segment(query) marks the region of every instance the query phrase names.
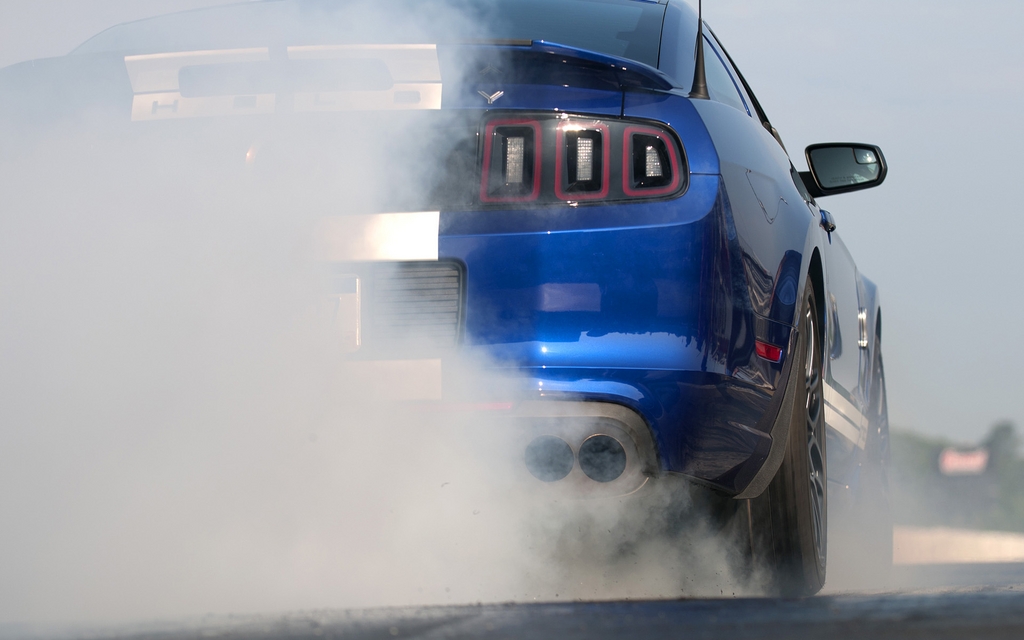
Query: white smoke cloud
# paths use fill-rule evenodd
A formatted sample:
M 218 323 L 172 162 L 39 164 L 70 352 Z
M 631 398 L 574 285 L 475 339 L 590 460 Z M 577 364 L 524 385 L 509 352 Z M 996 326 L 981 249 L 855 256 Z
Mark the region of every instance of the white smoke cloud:
M 270 612 L 307 608 L 553 599 L 749 594 L 729 535 L 713 529 L 685 494 L 654 491 L 644 499 L 582 500 L 550 496 L 527 483 L 514 433 L 498 420 L 477 417 L 463 425 L 398 401 L 404 387 L 436 388 L 436 369 L 412 376 L 374 377 L 364 363 L 349 363 L 334 326 L 316 313 L 324 281 L 311 238 L 322 216 L 387 210 L 416 201 L 434 178 L 436 137 L 390 114 L 368 126 L 356 115 L 300 122 L 212 119 L 179 123 L 129 123 L 124 113 L 14 133 L 8 121 L 0 177 L 3 206 L 0 239 L 0 476 L 0 621 L 42 623 L 129 621 L 203 614 Z M 494 363 L 469 360 L 458 378 L 465 396 L 494 397 L 516 383 L 491 374 Z M 675 522 L 693 521 L 686 535 L 676 535 Z

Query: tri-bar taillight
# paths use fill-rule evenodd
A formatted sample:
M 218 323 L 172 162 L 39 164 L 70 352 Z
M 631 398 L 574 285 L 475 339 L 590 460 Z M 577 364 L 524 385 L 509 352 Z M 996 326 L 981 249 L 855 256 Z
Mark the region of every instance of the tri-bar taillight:
M 542 171 L 542 136 L 539 121 L 524 119 L 491 120 L 486 126 L 481 191 L 481 200 L 488 202 L 519 202 L 536 200 L 540 192 Z
M 619 120 L 597 120 L 588 118 L 561 116 L 492 117 L 483 127 L 480 200 L 485 203 L 544 203 L 624 200 L 673 196 L 685 188 L 685 157 L 674 135 L 667 129 L 650 124 Z

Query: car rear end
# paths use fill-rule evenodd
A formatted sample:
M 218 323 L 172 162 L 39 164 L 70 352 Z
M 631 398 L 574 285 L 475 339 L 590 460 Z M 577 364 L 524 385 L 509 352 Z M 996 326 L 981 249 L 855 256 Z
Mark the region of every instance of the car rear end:
M 324 295 L 350 361 L 384 374 L 410 368 L 441 377 L 442 384 L 394 394 L 435 415 L 485 415 L 519 434 L 510 458 L 525 462 L 526 480 L 579 493 L 629 494 L 660 473 L 679 473 L 729 493 L 738 494 L 758 471 L 770 448 L 770 406 L 784 363 L 754 356 L 754 342 L 737 335 L 736 289 L 746 285 L 713 143 L 685 91 L 656 69 L 664 4 L 626 0 L 601 4 L 567 0 L 555 3 L 501 3 L 485 25 L 427 43 L 402 34 L 380 39 L 347 23 L 335 30 L 312 21 L 302 3 L 256 3 L 240 12 L 291 6 L 288 21 L 261 14 L 266 26 L 248 33 L 205 34 L 184 18 L 114 32 L 53 67 L 81 85 L 76 65 L 100 79 L 76 95 L 115 111 L 128 136 L 142 140 L 156 131 L 206 144 L 212 157 L 233 155 L 263 181 L 350 169 L 348 188 L 330 207 L 330 183 L 308 181 L 318 204 L 313 248 L 323 268 Z M 486 372 L 512 384 L 459 385 L 460 362 L 486 363 Z M 139 43 L 167 42 L 156 50 Z M 57 101 L 40 98 L 52 112 Z M 787 344 L 788 332 L 772 342 Z

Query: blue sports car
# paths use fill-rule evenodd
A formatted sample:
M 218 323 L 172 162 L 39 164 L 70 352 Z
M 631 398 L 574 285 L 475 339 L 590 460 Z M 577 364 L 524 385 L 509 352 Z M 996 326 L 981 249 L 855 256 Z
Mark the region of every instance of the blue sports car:
M 514 388 L 482 396 L 450 384 L 412 398 L 437 406 L 500 415 L 524 435 L 515 457 L 528 480 L 553 491 L 622 496 L 677 477 L 728 500 L 730 517 L 744 521 L 753 560 L 769 570 L 778 593 L 813 594 L 825 584 L 827 513 L 863 527 L 851 537 L 891 551 L 887 490 L 888 432 L 878 289 L 859 272 L 821 198 L 882 184 L 887 165 L 879 147 L 858 143 L 824 143 L 806 148 L 807 172 L 798 170 L 743 74 L 694 8 L 681 0 L 506 0 L 423 2 L 412 0 L 264 0 L 176 14 L 112 27 L 62 58 L 24 63 L 0 71 L 7 149 L 41 121 L 65 121 L 102 111 L 113 115 L 123 139 L 172 132 L 273 180 L 284 173 L 310 179 L 328 165 L 359 174 L 366 193 L 342 193 L 350 209 L 324 213 L 316 227 L 316 253 L 328 271 L 330 309 L 353 361 L 447 363 L 468 353 L 516 376 Z M 359 130 L 335 145 L 325 133 L 355 122 Z M 402 163 L 402 144 L 419 163 Z

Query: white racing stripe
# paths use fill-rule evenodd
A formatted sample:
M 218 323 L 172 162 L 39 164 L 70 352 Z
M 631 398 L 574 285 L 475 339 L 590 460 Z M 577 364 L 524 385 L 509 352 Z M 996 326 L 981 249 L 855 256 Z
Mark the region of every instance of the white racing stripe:
M 861 438 L 861 434 L 857 426 L 835 410 L 832 406 L 826 403 L 825 408 L 825 420 L 827 425 L 835 430 L 852 443 L 859 445 Z
M 314 241 L 314 255 L 316 259 L 326 261 L 384 261 L 417 260 L 437 261 L 438 257 L 439 211 L 431 212 L 393 213 L 331 216 L 323 218 L 317 226 Z
M 825 423 L 860 448 L 865 448 L 869 427 L 869 420 L 850 402 L 838 391 L 826 383 L 824 387 L 825 413 Z

